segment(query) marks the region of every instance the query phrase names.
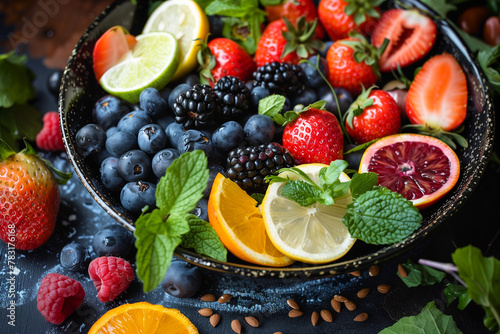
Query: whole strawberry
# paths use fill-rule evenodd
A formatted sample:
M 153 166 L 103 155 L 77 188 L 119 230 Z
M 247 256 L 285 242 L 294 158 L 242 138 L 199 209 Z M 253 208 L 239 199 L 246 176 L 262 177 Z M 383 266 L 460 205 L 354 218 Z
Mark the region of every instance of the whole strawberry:
M 399 109 L 397 104 L 390 94 L 382 90 L 374 90 L 370 89 L 363 91 L 353 103 L 346 114 L 345 121 L 346 130 L 350 137 L 358 144 L 365 143 L 386 136 L 398 133 L 401 127 L 401 122 Z
M 321 0 L 318 7 L 318 14 L 320 21 L 330 38 L 334 41 L 348 37 L 349 33 L 353 31 L 361 33 L 368 36 L 374 28 L 378 18 L 380 17 L 380 11 L 379 6 L 384 0 Z
M 343 137 L 341 128 L 337 119 L 333 114 L 325 110 L 308 107 L 298 113 L 299 116 L 285 126 L 283 134 L 283 145 L 291 154 L 296 164 L 317 163 L 321 163 L 328 164 L 332 161 L 343 158 Z
M 25 141 L 26 148 L 19 153 L 15 152 L 0 138 L 0 238 L 7 243 L 18 249 L 27 250 L 35 249 L 45 243 L 50 237 L 54 230 L 60 202 L 60 196 L 58 182 L 65 182 L 72 174 L 65 174 L 57 171 L 58 175 L 64 179 L 56 179 L 51 169 L 46 162 L 39 158 L 33 148 Z
M 245 49 L 232 40 L 225 38 L 215 38 L 208 43 L 203 45 L 198 56 L 201 67 L 203 68 L 200 73 L 201 83 L 209 84 L 213 87 L 217 81 L 223 77 L 228 76 L 236 77 L 242 81 L 246 81 L 250 79 L 256 68 L 255 62 Z

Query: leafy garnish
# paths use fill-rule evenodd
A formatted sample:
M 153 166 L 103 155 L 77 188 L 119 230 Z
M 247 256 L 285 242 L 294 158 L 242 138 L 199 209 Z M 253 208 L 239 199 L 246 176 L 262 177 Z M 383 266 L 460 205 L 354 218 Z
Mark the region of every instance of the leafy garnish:
M 461 333 L 456 324 L 451 316 L 446 315 L 439 310 L 432 301 L 428 303 L 418 315 L 414 316 L 404 317 L 400 319 L 393 325 L 379 332 L 379 334 L 403 333 L 407 334 L 416 333 L 425 333 L 429 334 L 442 333 L 450 334 Z
M 481 51 L 478 53 L 477 60 L 479 64 L 483 70 L 489 82 L 496 92 L 500 93 L 500 57 L 500 44 L 490 49 Z
M 454 300 L 458 299 L 458 306 L 457 304 L 458 309 L 463 310 L 469 304 L 472 299 L 469 295 L 467 287 L 459 284 L 448 283 L 444 289 L 444 293 L 447 299 L 447 306 L 449 306 Z
M 157 287 L 163 278 L 169 266 L 175 249 L 180 245 L 191 248 L 200 253 L 225 262 L 227 252 L 210 225 L 202 220 L 193 218 L 190 212 L 201 198 L 208 181 L 207 159 L 203 151 L 197 150 L 196 151 L 183 153 L 168 169 L 157 185 L 156 194 L 156 209 L 149 213 L 144 213 L 137 219 L 134 233 L 137 251 L 136 260 L 138 276 L 143 283 L 143 288 L 146 293 Z
M 446 273 L 442 271 L 424 265 L 412 263 L 409 259 L 406 264 L 401 264 L 405 269 L 407 273 L 407 277 L 402 277 L 398 272 L 398 275 L 408 287 L 415 287 L 421 285 L 432 285 L 438 283 L 442 281 L 446 275 Z

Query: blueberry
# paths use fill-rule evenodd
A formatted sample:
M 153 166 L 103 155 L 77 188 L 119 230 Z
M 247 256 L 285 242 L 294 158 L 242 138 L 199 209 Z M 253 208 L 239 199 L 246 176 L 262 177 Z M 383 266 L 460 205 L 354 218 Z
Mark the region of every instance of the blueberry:
M 138 133 L 137 141 L 139 146 L 141 150 L 149 154 L 155 154 L 164 148 L 165 148 L 168 139 L 166 134 L 162 127 L 156 124 L 148 124 L 141 128 Z
M 167 148 L 156 153 L 152 160 L 152 170 L 155 175 L 159 178 L 165 175 L 166 170 L 168 169 L 175 159 L 179 157 L 179 153 L 176 149 L 172 148 Z
M 93 117 L 97 124 L 101 126 L 105 129 L 107 129 L 113 126 L 116 126 L 122 117 L 131 111 L 130 106 L 123 100 L 117 97 L 110 95 L 106 95 L 98 100 L 95 104 L 93 108 Z
M 250 98 L 251 106 L 256 110 L 257 110 L 259 103 L 260 100 L 265 98 L 269 96 L 270 94 L 269 90 L 266 88 L 262 86 L 256 86 L 255 88 L 254 86 L 250 93 Z
M 132 133 L 118 130 L 119 131 L 115 133 L 106 139 L 106 149 L 111 155 L 115 157 L 119 157 L 128 151 L 138 148 L 137 141 L 137 137 L 134 135 Z
M 90 261 L 90 256 L 87 250 L 83 245 L 73 242 L 72 243 L 65 245 L 61 251 L 60 256 L 60 262 L 62 267 L 70 271 L 81 271 L 86 269 Z
M 177 98 L 180 94 L 184 93 L 192 88 L 193 87 L 188 84 L 184 83 L 182 83 L 173 88 L 168 98 L 168 105 L 172 111 L 173 109 L 174 111 L 174 104 Z
M 54 70 L 48 78 L 47 82 L 47 86 L 50 93 L 51 93 L 55 96 L 58 96 L 60 91 L 61 83 L 63 75 L 63 70 Z
M 207 187 L 205 189 L 203 193 L 203 194 L 207 199 L 210 195 L 211 189 L 215 178 L 219 173 L 223 175 L 225 175 L 225 168 L 220 165 L 216 163 L 209 165 L 209 179 L 207 183 Z
M 114 134 L 115 133 L 119 131 L 121 131 L 115 126 L 113 126 L 106 130 L 106 135 L 108 138 Z
M 213 147 L 212 143 L 207 135 L 203 132 L 196 130 L 192 129 L 184 132 L 182 134 L 179 138 L 177 143 L 177 147 L 180 154 L 191 151 L 197 150 L 201 150 L 205 152 L 206 156 L 210 159 L 211 155 L 212 155 Z
M 244 127 L 245 138 L 249 144 L 254 145 L 258 145 L 268 143 L 272 141 L 274 137 L 275 129 L 275 125 L 274 120 L 269 117 L 265 115 L 261 115 L 257 114 L 249 118 Z
M 130 132 L 136 136 L 139 130 L 144 126 L 152 123 L 152 121 L 145 111 L 141 110 L 137 110 L 127 114 L 120 119 L 118 123 L 117 127 L 122 131 Z
M 316 91 L 312 88 L 307 88 L 295 96 L 292 103 L 295 107 L 295 105 L 300 105 L 307 106 L 317 101 L 318 100 Z
M 179 139 L 179 138 L 185 131 L 182 125 L 178 123 L 174 122 L 173 122 L 166 127 L 165 132 L 166 134 L 168 139 L 169 145 L 173 147 L 177 147 L 177 143 Z
M 198 202 L 195 207 L 195 208 L 190 212 L 199 218 L 203 220 L 208 222 L 209 219 L 208 214 L 208 200 L 205 198 L 201 198 Z
M 327 63 L 325 58 L 320 57 L 318 62 L 318 56 L 314 55 L 308 59 L 310 62 L 304 62 L 299 64 L 304 71 L 305 77 L 305 86 L 313 88 L 317 88 L 326 83 L 322 77 L 317 71 L 316 64 L 320 70 L 325 77 L 327 77 Z
M 160 95 L 167 103 L 167 108 L 168 106 L 168 100 L 170 95 L 172 91 L 172 89 L 170 87 L 166 86 L 159 91 Z
M 193 86 L 197 84 L 200 84 L 200 78 L 198 74 L 193 73 L 184 77 L 179 83 L 183 84 L 181 83 L 187 84 L 191 86 Z
M 105 130 L 101 126 L 94 124 L 87 124 L 80 129 L 77 133 L 75 137 L 76 145 L 80 149 L 83 156 L 87 156 L 92 153 L 99 152 L 105 148 L 106 135 Z
M 133 182 L 146 179 L 150 175 L 151 171 L 151 158 L 144 152 L 140 150 L 132 150 L 127 152 L 119 158 L 118 165 L 118 172 L 125 180 L 129 182 Z
M 224 152 L 228 152 L 233 149 L 237 146 L 244 140 L 245 136 L 244 130 L 240 124 L 234 121 L 228 121 L 215 130 L 212 136 L 212 142 L 215 148 L 220 151 Z
M 170 295 L 179 298 L 188 298 L 194 295 L 200 288 L 202 277 L 199 267 L 193 265 L 183 261 L 173 259 L 163 279 L 160 284 L 164 291 Z
M 99 230 L 94 236 L 92 242 L 92 246 L 94 251 L 98 257 L 105 256 L 113 256 L 127 259 L 134 247 L 134 239 L 132 233 L 121 225 L 109 225 Z
M 117 168 L 119 159 L 115 157 L 108 157 L 102 161 L 100 169 L 101 178 L 101 182 L 102 182 L 105 188 L 111 191 L 116 191 L 122 188 L 126 182 L 119 173 Z
M 323 86 L 319 88 L 318 96 L 318 100 L 322 100 L 326 101 L 326 110 L 334 114 L 338 117 L 339 115 L 337 106 L 332 90 L 327 86 Z M 334 88 L 335 93 L 339 102 L 340 108 L 343 114 L 345 113 L 352 103 L 353 101 L 352 95 L 346 90 L 342 88 Z
M 144 181 L 138 181 L 136 182 L 130 182 L 126 184 L 122 189 L 120 195 L 120 201 L 123 207 L 127 210 L 135 214 L 139 214 L 146 205 L 150 208 L 155 207 L 156 203 L 155 193 L 156 191 L 156 185 L 152 183 Z
M 320 50 L 318 52 L 321 57 L 326 58 L 328 51 L 333 43 L 335 42 L 333 41 L 329 40 L 324 42 L 324 48 Z
M 366 149 L 361 149 L 348 154 L 344 154 L 344 158 L 343 159 L 349 164 L 348 168 L 356 170 L 358 170 L 360 165 L 361 159 L 365 150 Z M 351 150 L 358 146 L 354 144 L 346 144 L 344 148 L 344 152 L 349 152 L 347 151 Z
M 139 98 L 140 108 L 146 112 L 150 117 L 154 118 L 158 118 L 167 113 L 167 107 L 168 109 L 167 103 L 161 96 L 158 90 L 154 88 L 145 88 L 141 93 Z
M 170 114 L 166 114 L 156 120 L 156 124 L 160 125 L 162 128 L 166 130 L 169 125 L 173 123 L 175 123 L 175 118 L 174 116 Z

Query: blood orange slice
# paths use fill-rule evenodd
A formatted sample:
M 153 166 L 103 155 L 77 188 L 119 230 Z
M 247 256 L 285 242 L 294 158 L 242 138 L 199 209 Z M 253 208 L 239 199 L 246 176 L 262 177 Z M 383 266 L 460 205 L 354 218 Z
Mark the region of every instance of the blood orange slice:
M 458 180 L 460 172 L 460 165 L 458 157 L 450 147 L 440 140 L 430 136 L 414 134 L 398 134 L 383 138 L 368 147 L 361 160 L 359 172 L 374 172 L 378 174 L 379 178 L 378 184 L 401 194 L 407 199 L 413 202 L 416 207 L 420 209 L 426 208 L 440 199 L 453 188 Z

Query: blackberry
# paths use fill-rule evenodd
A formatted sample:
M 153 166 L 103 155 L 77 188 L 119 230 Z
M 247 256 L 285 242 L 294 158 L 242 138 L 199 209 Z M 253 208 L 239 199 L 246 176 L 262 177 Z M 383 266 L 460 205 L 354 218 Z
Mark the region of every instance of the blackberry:
M 238 148 L 231 151 L 228 155 L 227 159 L 226 176 L 238 184 L 243 190 L 254 192 L 263 192 L 266 185 L 264 181 L 265 176 L 272 174 L 282 168 L 287 168 L 292 166 L 293 162 L 292 158 L 288 151 L 277 143 L 273 142 L 268 144 L 264 144 L 257 146 L 247 146 Z
M 268 89 L 271 93 L 284 95 L 289 97 L 293 97 L 302 91 L 305 85 L 305 74 L 302 68 L 298 65 L 286 63 L 280 63 L 276 61 L 275 62 L 269 63 L 257 69 L 253 74 L 254 83 L 253 83 L 254 87 L 258 86 L 262 86 Z
M 175 115 L 175 121 L 183 125 L 184 129 L 199 129 L 211 127 L 215 116 L 219 114 L 219 108 L 218 97 L 209 85 L 196 84 L 190 89 L 185 92 L 180 94 L 175 101 L 173 110 Z
M 213 89 L 217 96 L 221 105 L 221 113 L 222 121 L 237 120 L 242 118 L 242 116 L 246 114 L 249 106 L 250 91 L 242 81 L 235 77 L 229 76 L 224 76 L 216 84 Z

